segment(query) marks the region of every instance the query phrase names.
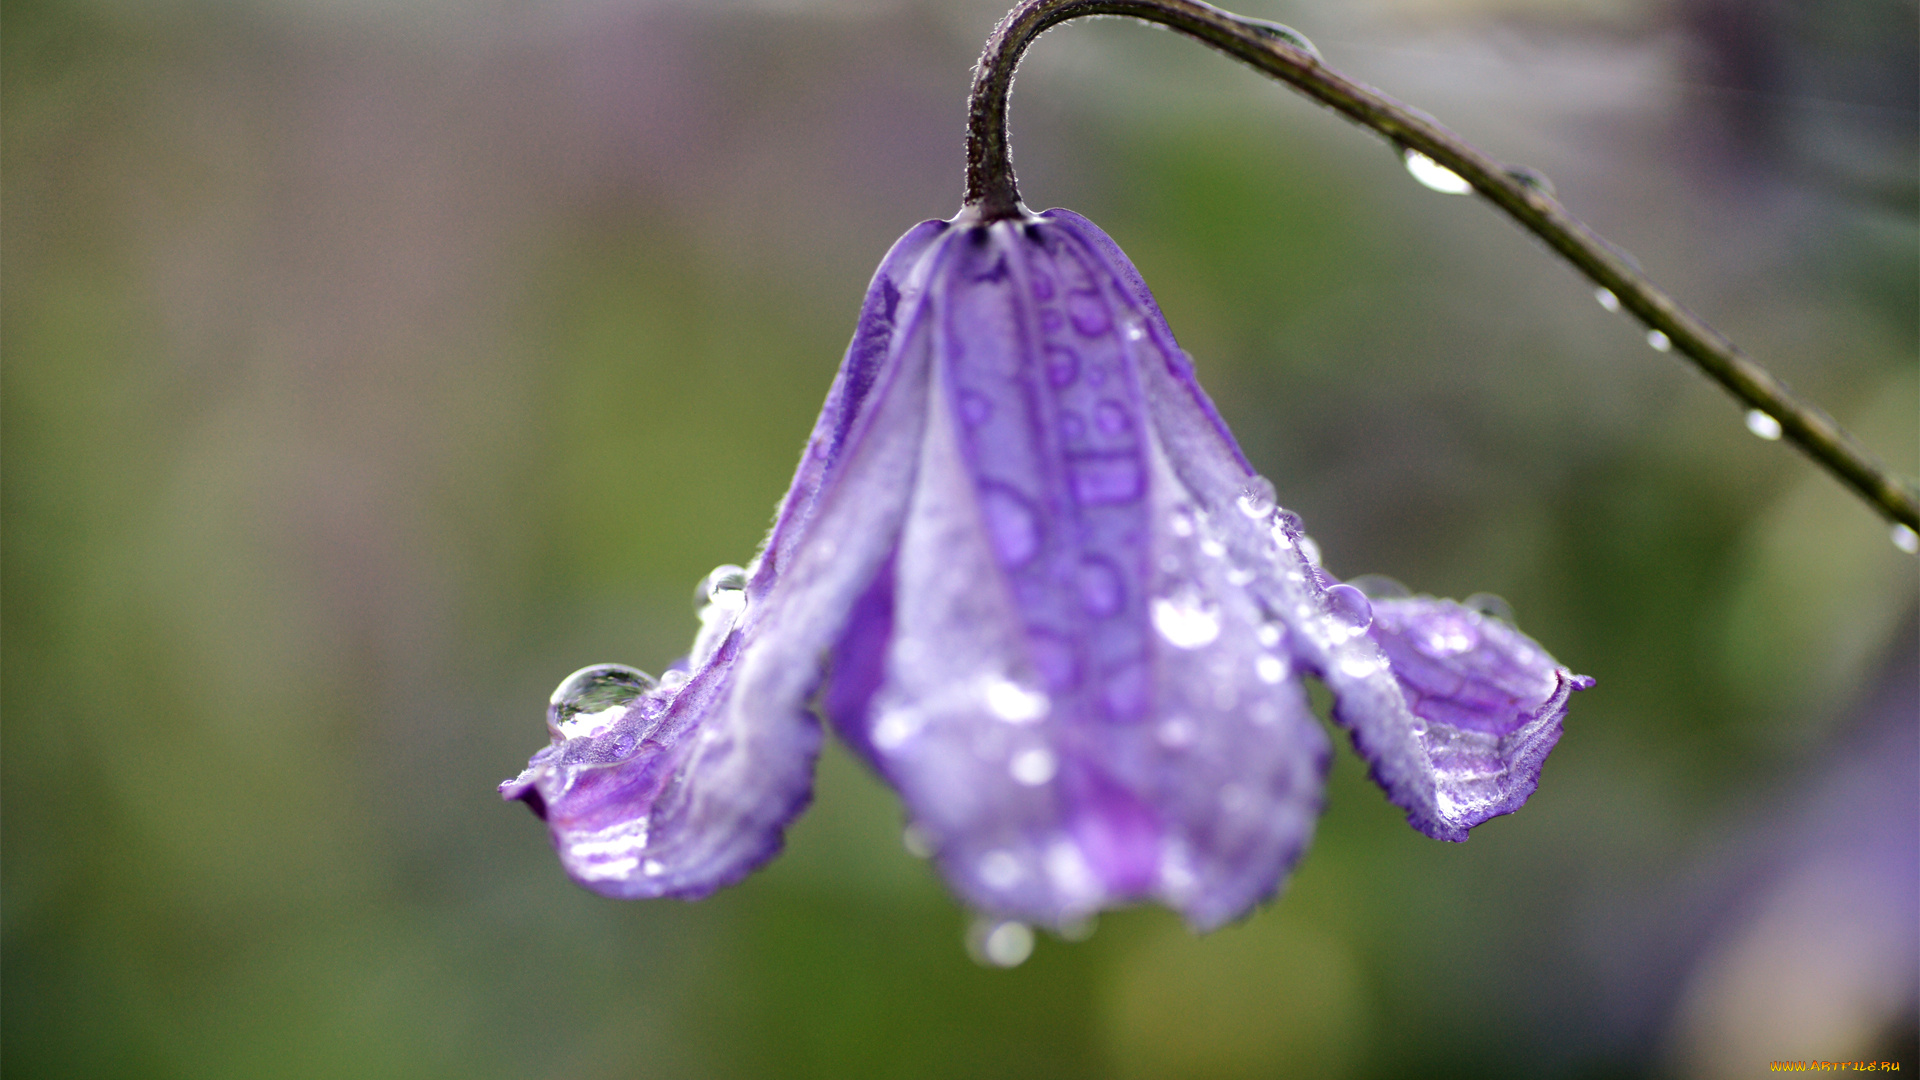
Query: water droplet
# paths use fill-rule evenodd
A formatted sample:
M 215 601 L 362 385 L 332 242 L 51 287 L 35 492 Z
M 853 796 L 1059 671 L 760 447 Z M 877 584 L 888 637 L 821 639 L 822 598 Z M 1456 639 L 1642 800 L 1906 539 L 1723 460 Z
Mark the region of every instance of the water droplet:
M 660 861 L 653 859 L 646 859 L 642 865 L 642 869 L 644 874 L 651 877 L 658 876 L 665 872 L 665 865 Z
M 1177 537 L 1190 537 L 1195 532 L 1195 523 L 1192 514 L 1184 509 L 1177 509 L 1169 516 L 1169 529 Z
M 1554 185 L 1545 174 L 1528 166 L 1509 164 L 1503 170 L 1507 176 L 1514 180 L 1522 186 L 1551 197 L 1557 194 Z
M 648 674 L 632 667 L 616 664 L 599 664 L 580 669 L 563 680 L 550 697 L 548 721 L 555 731 L 568 738 L 601 733 L 624 713 L 630 703 L 659 684 Z
M 1510 625 L 1517 625 L 1511 605 L 1503 598 L 1497 595 L 1488 593 L 1477 593 L 1468 597 L 1462 602 L 1462 606 L 1481 615 L 1497 619 Z
M 1269 684 L 1279 684 L 1288 674 L 1288 663 L 1276 655 L 1266 654 L 1259 657 L 1255 663 L 1256 676 L 1262 681 Z
M 1920 534 L 1906 524 L 1902 523 L 1894 525 L 1891 532 L 1892 543 L 1900 550 L 1909 554 L 1920 554 Z
M 702 611 L 709 605 L 716 605 L 723 610 L 738 611 L 746 606 L 747 573 L 742 567 L 731 564 L 724 564 L 713 569 L 696 587 L 694 598 L 696 611 Z
M 1616 295 L 1609 289 L 1603 287 L 1596 289 L 1594 294 L 1596 300 L 1603 309 L 1610 313 L 1617 313 L 1621 308 L 1621 303 Z
M 690 679 L 690 673 L 682 669 L 671 669 L 662 673 L 659 679 L 659 688 L 663 690 L 676 690 L 685 685 Z
M 1125 599 L 1125 587 L 1119 572 L 1112 562 L 1101 556 L 1088 556 L 1082 560 L 1076 569 L 1075 580 L 1083 609 L 1089 614 L 1099 617 L 1108 616 L 1120 611 Z
M 1105 306 L 1097 295 L 1076 293 L 1068 298 L 1069 317 L 1076 331 L 1088 338 L 1097 337 L 1107 332 L 1112 323 Z
M 1425 187 L 1444 194 L 1467 194 L 1473 190 L 1471 184 L 1464 178 L 1418 151 L 1408 148 L 1403 151 L 1403 158 L 1408 172 Z
M 1024 875 L 1024 871 L 1017 857 L 1007 850 L 992 850 L 983 855 L 978 864 L 978 872 L 982 882 L 992 889 L 998 891 L 1007 889 L 1018 883 Z
M 1010 568 L 1022 566 L 1033 558 L 1040 546 L 1040 530 L 1037 516 L 1022 496 L 1003 486 L 991 485 L 984 488 L 981 498 L 982 513 L 989 541 L 1001 563 Z
M 1321 62 L 1322 56 L 1310 40 L 1298 31 L 1277 22 L 1244 17 L 1235 17 L 1240 24 L 1264 37 L 1279 41 L 1307 54 L 1316 62 Z
M 871 741 L 877 749 L 888 751 L 900 748 L 920 730 L 921 722 L 916 714 L 904 709 L 896 709 L 883 714 L 872 728 Z
M 1256 639 L 1260 645 L 1266 648 L 1273 648 L 1278 646 L 1285 637 L 1285 632 L 1279 624 L 1270 622 L 1260 626 L 1256 632 Z
M 968 952 L 976 961 L 984 966 L 1011 968 L 1019 966 L 1030 956 L 1034 946 L 1034 934 L 1026 924 L 1015 921 L 996 922 L 981 919 L 968 933 Z
M 1754 409 L 1748 411 L 1745 416 L 1745 424 L 1750 432 L 1761 439 L 1772 441 L 1780 439 L 1783 432 L 1782 426 L 1776 418 L 1763 410 Z
M 1078 355 L 1072 350 L 1064 346 L 1056 345 L 1048 345 L 1045 350 L 1045 366 L 1049 384 L 1056 388 L 1066 387 L 1078 378 L 1080 362 Z
M 1123 406 L 1117 402 L 1110 400 L 1102 400 L 1095 408 L 1095 425 L 1102 432 L 1108 435 L 1122 434 L 1132 428 L 1131 420 Z
M 1337 584 L 1328 588 L 1325 595 L 1331 614 L 1347 628 L 1348 636 L 1355 636 L 1363 632 L 1370 626 L 1373 616 L 1371 603 L 1362 591 L 1348 584 Z
M 1410 597 L 1411 593 L 1407 586 L 1395 579 L 1384 575 L 1367 574 L 1350 579 L 1347 583 L 1359 590 L 1370 599 L 1391 599 Z
M 909 824 L 903 829 L 902 843 L 909 854 L 916 858 L 926 859 L 931 857 L 936 850 L 932 834 L 919 824 Z
M 1258 576 L 1254 571 L 1235 566 L 1229 569 L 1226 574 L 1228 584 L 1237 587 L 1241 587 L 1251 583 Z
M 1647 344 L 1656 351 L 1663 352 L 1671 351 L 1672 344 L 1670 338 L 1662 331 L 1655 329 L 1648 332 L 1646 336 Z
M 1225 555 L 1227 550 L 1224 544 L 1211 537 L 1202 540 L 1199 546 L 1202 554 L 1210 558 L 1219 558 Z
M 1263 477 L 1255 476 L 1236 498 L 1236 505 L 1245 516 L 1255 520 L 1264 520 L 1276 509 L 1276 498 L 1273 485 Z
M 1135 324 L 1128 326 L 1125 336 L 1128 341 L 1139 341 L 1147 336 L 1147 331 L 1141 326 Z
M 1156 598 L 1153 603 L 1151 615 L 1154 626 L 1164 639 L 1177 648 L 1194 649 L 1209 644 L 1220 635 L 1221 625 L 1217 611 L 1211 603 L 1194 591 L 1186 590 L 1169 597 Z
M 988 708 L 995 716 L 1009 723 L 1020 724 L 1036 721 L 1046 716 L 1052 706 L 1048 695 L 1040 691 L 1026 689 L 1007 679 L 993 679 L 985 688 L 985 697 Z
M 1009 773 L 1015 781 L 1024 786 L 1038 786 L 1046 783 L 1054 777 L 1057 767 L 1057 760 L 1050 750 L 1043 748 L 1034 748 L 1022 751 L 1013 756 L 1009 764 Z
M 1068 458 L 1069 485 L 1076 501 L 1083 506 L 1131 503 L 1140 497 L 1144 488 L 1144 474 L 1137 456 L 1130 452 L 1079 455 Z

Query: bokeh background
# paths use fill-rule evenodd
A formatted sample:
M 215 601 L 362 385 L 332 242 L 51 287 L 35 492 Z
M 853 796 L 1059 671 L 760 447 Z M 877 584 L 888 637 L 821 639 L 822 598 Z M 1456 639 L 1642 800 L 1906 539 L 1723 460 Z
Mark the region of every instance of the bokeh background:
M 717 563 L 746 561 L 771 518 L 880 255 L 913 222 L 957 209 L 966 75 L 1001 0 L 417 0 L 8 0 L 3 15 L 4 816 L 0 1065 L 10 1077 L 1587 1077 L 1759 1075 L 1773 1059 L 1914 1059 L 1920 846 L 1916 569 L 1879 520 L 1787 448 L 1753 438 L 1726 397 L 1595 302 L 1590 287 L 1484 206 L 1415 185 L 1381 141 L 1185 40 L 1116 21 L 1070 25 L 1034 48 L 1014 96 L 1014 150 L 1030 203 L 1073 207 L 1103 225 L 1138 263 L 1250 457 L 1314 531 L 1335 574 L 1385 573 L 1437 595 L 1502 594 L 1525 629 L 1600 687 L 1579 697 L 1534 801 L 1455 847 L 1414 834 L 1341 745 L 1318 838 L 1282 897 L 1242 924 L 1197 940 L 1162 910 L 1109 912 L 1088 942 L 1043 940 L 1019 969 L 979 967 L 962 945 L 968 917 L 904 848 L 895 798 L 836 748 L 784 856 L 742 885 L 699 904 L 607 902 L 567 882 L 537 821 L 493 791 L 542 743 L 545 695 L 571 669 L 607 659 L 659 670 L 692 640 L 691 585 Z M 1920 470 L 1920 256 L 1916 256 L 1916 5 L 1910 0 L 1242 0 L 1240 10 L 1300 27 L 1334 65 L 1428 111 L 1495 154 L 1545 170 L 1573 210 L 1910 474 Z

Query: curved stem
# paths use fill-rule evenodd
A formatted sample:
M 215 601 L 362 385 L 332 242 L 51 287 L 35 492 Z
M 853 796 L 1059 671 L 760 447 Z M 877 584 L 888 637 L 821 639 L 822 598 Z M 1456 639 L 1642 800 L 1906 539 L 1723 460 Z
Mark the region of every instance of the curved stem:
M 1064 21 L 1087 16 L 1126 16 L 1170 27 L 1277 79 L 1401 146 L 1420 153 L 1466 180 L 1481 195 L 1547 243 L 1742 402 L 1777 419 L 1783 435 L 1890 520 L 1920 531 L 1920 493 L 1817 407 L 1800 400 L 1787 387 L 1701 319 L 1678 304 L 1547 193 L 1422 114 L 1324 66 L 1314 52 L 1275 33 L 1273 27 L 1193 0 L 1024 0 L 994 28 L 974 73 L 968 112 L 966 209 L 986 221 L 1012 217 L 1022 212 L 1007 141 L 1006 110 L 1015 67 L 1027 46 L 1042 32 Z

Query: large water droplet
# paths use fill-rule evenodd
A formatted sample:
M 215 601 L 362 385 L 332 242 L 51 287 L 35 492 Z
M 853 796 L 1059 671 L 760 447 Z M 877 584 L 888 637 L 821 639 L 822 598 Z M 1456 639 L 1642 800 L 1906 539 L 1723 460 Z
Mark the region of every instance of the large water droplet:
M 1023 923 L 1014 921 L 993 921 L 984 919 L 976 922 L 967 935 L 969 954 L 981 965 L 1003 968 L 1017 967 L 1030 956 L 1034 946 L 1034 936 L 1030 927 Z
M 1307 54 L 1316 62 L 1320 62 L 1322 58 L 1318 50 L 1306 36 L 1292 28 L 1276 22 L 1244 17 L 1235 17 L 1240 24 L 1264 37 L 1279 41 Z
M 1497 619 L 1510 625 L 1517 625 L 1511 605 L 1502 597 L 1489 593 L 1476 593 L 1468 597 L 1462 602 L 1462 606 L 1479 614 Z
M 1363 632 L 1370 626 L 1373 616 L 1371 603 L 1362 591 L 1349 584 L 1336 584 L 1326 590 L 1326 598 L 1330 613 L 1346 627 L 1348 636 L 1355 636 Z
M 1920 554 L 1920 534 L 1906 524 L 1902 523 L 1894 525 L 1891 531 L 1891 538 L 1894 545 L 1900 550 L 1909 554 Z
M 1670 338 L 1662 331 L 1655 329 L 1648 331 L 1646 338 L 1647 344 L 1656 351 L 1663 352 L 1670 351 L 1672 344 Z
M 696 587 L 694 597 L 696 611 L 703 611 L 709 605 L 716 605 L 724 610 L 739 611 L 746 606 L 747 573 L 742 567 L 731 564 L 722 564 L 706 575 Z
M 1419 151 L 1408 148 L 1403 151 L 1403 158 L 1408 172 L 1425 187 L 1444 194 L 1467 194 L 1473 190 L 1472 185 L 1464 178 Z
M 1236 505 L 1245 516 L 1255 520 L 1264 520 L 1276 509 L 1276 495 L 1272 484 L 1264 478 L 1255 476 L 1236 498 Z
M 985 687 L 985 698 L 989 710 L 1000 719 L 1009 723 L 1022 724 L 1042 719 L 1050 711 L 1051 703 L 1047 693 L 1035 690 L 1029 690 L 1010 680 L 994 679 Z
M 1170 644 L 1183 649 L 1194 649 L 1209 644 L 1219 636 L 1222 627 L 1216 608 L 1196 591 L 1184 590 L 1169 597 L 1156 598 L 1152 605 L 1151 618 L 1156 629 Z
M 1782 425 L 1774 416 L 1760 409 L 1748 410 L 1745 416 L 1745 424 L 1749 431 L 1756 436 L 1765 440 L 1772 441 L 1780 439 L 1783 433 Z
M 653 677 L 635 668 L 617 664 L 599 664 L 580 669 L 567 677 L 551 695 L 547 721 L 556 732 L 568 738 L 599 734 L 622 715 L 631 702 L 658 685 Z

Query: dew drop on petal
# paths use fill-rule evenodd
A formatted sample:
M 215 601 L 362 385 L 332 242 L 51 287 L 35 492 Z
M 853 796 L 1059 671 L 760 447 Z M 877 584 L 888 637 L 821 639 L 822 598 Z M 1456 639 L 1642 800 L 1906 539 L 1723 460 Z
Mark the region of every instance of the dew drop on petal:
M 1045 366 L 1049 384 L 1056 388 L 1062 388 L 1071 384 L 1079 377 L 1080 361 L 1077 353 L 1067 347 L 1058 345 L 1048 345 L 1045 350 Z
M 1920 554 L 1920 534 L 1906 524 L 1902 523 L 1896 525 L 1892 528 L 1891 537 L 1893 544 L 1900 550 L 1909 554 Z
M 597 734 L 619 717 L 633 700 L 659 685 L 651 676 L 635 668 L 617 664 L 599 664 L 580 669 L 563 680 L 550 697 L 548 720 L 553 729 L 567 737 Z
M 1097 295 L 1074 293 L 1068 300 L 1069 317 L 1076 331 L 1087 338 L 1097 337 L 1107 332 L 1112 323 L 1105 306 Z
M 1000 562 L 1007 567 L 1019 567 L 1031 560 L 1041 546 L 1038 519 L 1024 498 L 1007 488 L 995 485 L 986 487 L 981 496 L 981 507 L 989 540 Z
M 1111 561 L 1101 556 L 1088 556 L 1082 560 L 1076 569 L 1075 582 L 1083 609 L 1089 614 L 1101 617 L 1112 615 L 1120 610 L 1125 600 L 1125 588 L 1120 573 Z
M 1288 672 L 1288 663 L 1276 655 L 1263 654 L 1255 662 L 1256 675 L 1262 681 L 1269 684 L 1277 684 L 1284 680 Z
M 1255 520 L 1264 520 L 1276 509 L 1276 495 L 1272 484 L 1264 478 L 1255 476 L 1236 498 L 1236 505 L 1245 516 Z
M 1594 295 L 1596 300 L 1603 309 L 1610 313 L 1616 313 L 1621 309 L 1621 304 L 1617 296 L 1609 289 L 1602 287 L 1596 289 Z
M 1359 589 L 1347 584 L 1336 584 L 1327 589 L 1325 594 L 1330 612 L 1347 630 L 1347 636 L 1355 636 L 1365 631 L 1371 624 L 1373 616 L 1372 607 L 1366 595 Z
M 998 718 L 1009 723 L 1020 724 L 1036 721 L 1046 716 L 1051 707 L 1051 701 L 1045 692 L 1025 689 L 1011 680 L 994 679 L 986 686 L 985 697 L 988 708 Z
M 1132 451 L 1106 454 L 1088 454 L 1067 459 L 1069 486 L 1076 502 L 1084 506 L 1123 504 L 1137 500 L 1144 492 L 1144 474 L 1139 460 Z
M 1754 409 L 1748 411 L 1745 416 L 1746 427 L 1752 434 L 1764 440 L 1772 441 L 1780 439 L 1783 433 L 1782 425 L 1775 417 L 1763 410 Z
M 1054 777 L 1057 767 L 1057 760 L 1052 752 L 1045 748 L 1031 748 L 1015 754 L 1009 763 L 1009 773 L 1015 781 L 1024 786 L 1037 786 L 1045 784 Z
M 1656 351 L 1663 352 L 1671 351 L 1672 344 L 1670 338 L 1662 331 L 1655 329 L 1648 332 L 1646 336 L 1647 344 Z
M 1114 401 L 1104 400 L 1096 405 L 1094 414 L 1096 427 L 1103 433 L 1109 435 L 1123 434 L 1131 428 L 1131 420 L 1123 406 Z
M 968 428 L 977 428 L 991 418 L 993 410 L 992 403 L 985 395 L 973 390 L 962 390 L 959 397 L 961 418 Z
M 1497 619 L 1510 625 L 1517 625 L 1511 605 L 1502 597 L 1489 593 L 1476 593 L 1468 597 L 1462 602 L 1462 606 L 1479 614 Z
M 731 564 L 724 564 L 710 571 L 695 588 L 695 611 L 703 611 L 709 604 L 719 606 L 722 610 L 739 611 L 745 607 L 746 599 L 747 573 L 742 567 Z
M 1408 172 L 1425 187 L 1444 194 L 1466 194 L 1472 191 L 1472 185 L 1464 178 L 1420 152 L 1409 148 L 1403 151 L 1403 158 Z
M 1172 596 L 1157 598 L 1153 601 L 1151 615 L 1155 628 L 1166 641 L 1178 648 L 1193 649 L 1209 644 L 1217 638 L 1221 631 L 1220 618 L 1214 606 L 1197 593 L 1190 590 L 1184 590 Z
M 1260 626 L 1256 632 L 1256 639 L 1260 645 L 1266 648 L 1273 648 L 1279 645 L 1286 635 L 1280 624 L 1269 622 Z

